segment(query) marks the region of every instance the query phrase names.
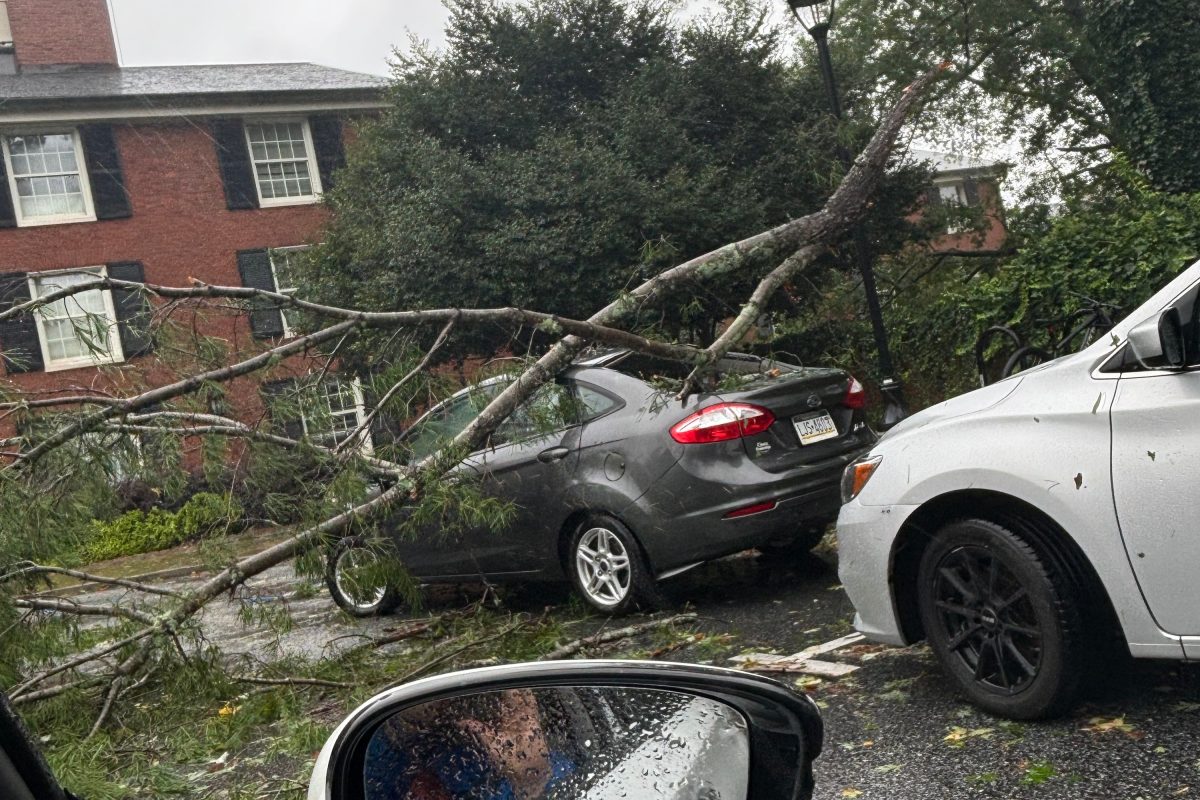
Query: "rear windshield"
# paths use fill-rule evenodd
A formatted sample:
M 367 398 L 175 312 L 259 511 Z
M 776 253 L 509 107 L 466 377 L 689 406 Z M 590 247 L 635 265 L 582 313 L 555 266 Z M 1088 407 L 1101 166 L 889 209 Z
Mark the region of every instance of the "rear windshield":
M 768 380 L 799 371 L 799 367 L 774 359 L 742 354 L 731 354 L 717 362 L 714 369 L 706 378 L 708 389 L 727 388 L 731 384 L 742 386 L 762 380 Z M 641 380 L 653 386 L 664 389 L 677 389 L 691 372 L 691 365 L 641 354 L 632 353 L 606 366 Z

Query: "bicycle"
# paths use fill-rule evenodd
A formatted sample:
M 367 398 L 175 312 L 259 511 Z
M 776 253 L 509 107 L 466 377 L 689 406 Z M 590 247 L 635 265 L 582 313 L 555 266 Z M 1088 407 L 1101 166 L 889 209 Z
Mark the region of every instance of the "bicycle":
M 1095 341 L 1096 337 L 1112 328 L 1115 323 L 1110 312 L 1119 312 L 1120 307 L 1113 304 L 1098 301 L 1078 293 L 1067 292 L 1085 301 L 1087 305 L 1076 310 L 1061 320 L 1038 320 L 1039 324 L 1048 325 L 1052 336 L 1056 327 L 1067 331 L 1060 339 L 1054 340 L 1045 348 L 1029 344 L 1011 327 L 998 325 L 986 328 L 976 341 L 975 358 L 981 387 L 988 385 L 986 352 L 994 339 L 999 336 L 1007 337 L 1015 348 L 1001 369 L 999 380 L 1072 352 L 1079 352 Z

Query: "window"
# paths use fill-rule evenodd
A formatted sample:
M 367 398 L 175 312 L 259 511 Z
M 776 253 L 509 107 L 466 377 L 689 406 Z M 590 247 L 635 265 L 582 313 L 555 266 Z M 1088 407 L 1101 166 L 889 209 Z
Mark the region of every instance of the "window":
M 939 195 L 943 204 L 951 206 L 957 205 L 962 206 L 968 205 L 964 186 L 960 183 L 954 183 L 952 184 L 944 184 L 938 186 Z
M 942 206 L 947 209 L 949 218 L 946 225 L 946 233 L 954 235 L 965 232 L 972 227 L 965 211 L 971 204 L 965 185 L 961 181 L 953 183 L 938 184 L 937 189 Z
M 116 317 L 110 291 L 91 289 L 52 302 L 40 308 L 35 316 L 45 368 L 49 371 L 123 361 L 124 357 L 116 325 Z M 84 270 L 30 275 L 30 295 L 35 299 L 62 289 L 88 282 L 106 275 L 106 267 L 97 267 Z
M 81 143 L 78 131 L 0 136 L 7 167 L 8 177 L 18 223 L 23 226 L 78 221 L 89 221 L 95 219 Z
M 245 125 L 260 205 L 271 206 L 315 202 L 321 191 L 308 122 L 301 120 L 251 123 Z
M 290 296 L 295 293 L 297 286 L 295 278 L 295 265 L 300 253 L 308 249 L 308 246 L 297 246 L 293 247 L 276 248 L 269 251 L 276 292 Z M 295 336 L 298 329 L 299 313 L 297 309 L 284 307 L 281 311 L 285 338 Z
M 600 391 L 585 384 L 577 383 L 576 388 L 579 406 L 579 415 L 582 420 L 586 421 L 594 419 L 608 412 L 620 404 L 618 400 Z
M 340 441 L 344 439 L 362 423 L 366 414 L 361 382 L 356 377 L 348 381 L 336 378 L 328 378 L 318 385 L 312 386 L 301 406 L 301 418 L 304 434 L 311 439 Z M 362 435 L 362 449 L 366 452 L 371 452 L 370 432 L 364 431 Z

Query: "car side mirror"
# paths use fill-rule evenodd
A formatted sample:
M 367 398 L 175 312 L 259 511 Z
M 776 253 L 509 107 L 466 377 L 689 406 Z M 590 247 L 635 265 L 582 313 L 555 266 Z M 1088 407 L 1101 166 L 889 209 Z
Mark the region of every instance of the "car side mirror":
M 812 763 L 822 747 L 823 726 L 814 702 L 771 679 L 726 669 L 643 661 L 575 661 L 518 664 L 452 673 L 407 684 L 380 694 L 356 710 L 335 730 L 317 758 L 308 800 L 398 800 L 422 797 L 509 797 L 584 800 L 652 797 L 673 800 L 805 800 L 813 795 Z
M 1136 361 L 1146 368 L 1159 369 L 1181 369 L 1187 365 L 1187 356 L 1180 313 L 1177 308 L 1171 307 L 1161 312 L 1157 317 L 1146 320 L 1131 329 L 1128 338 L 1130 350 Z

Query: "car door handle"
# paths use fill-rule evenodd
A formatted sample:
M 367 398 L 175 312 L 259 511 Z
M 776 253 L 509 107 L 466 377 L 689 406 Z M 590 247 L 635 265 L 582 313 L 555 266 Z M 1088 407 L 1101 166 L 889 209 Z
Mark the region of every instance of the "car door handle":
M 565 447 L 556 447 L 545 450 L 538 454 L 537 458 L 539 462 L 548 463 L 563 459 L 571 453 L 570 449 Z

